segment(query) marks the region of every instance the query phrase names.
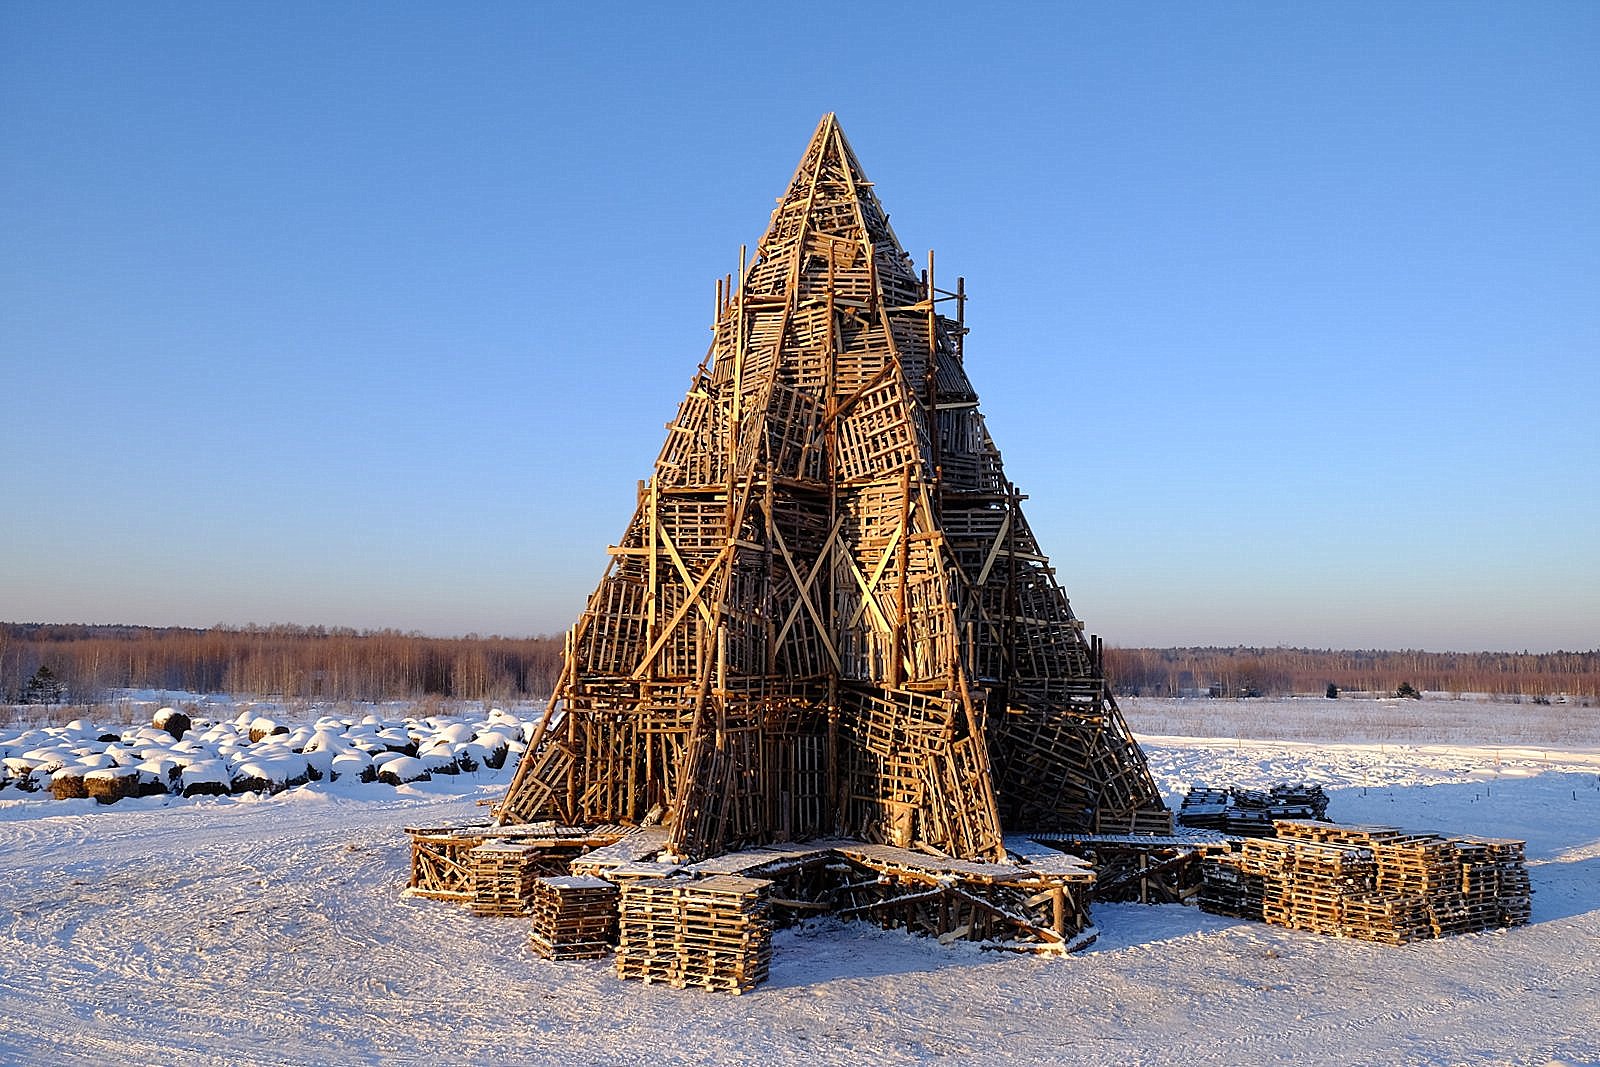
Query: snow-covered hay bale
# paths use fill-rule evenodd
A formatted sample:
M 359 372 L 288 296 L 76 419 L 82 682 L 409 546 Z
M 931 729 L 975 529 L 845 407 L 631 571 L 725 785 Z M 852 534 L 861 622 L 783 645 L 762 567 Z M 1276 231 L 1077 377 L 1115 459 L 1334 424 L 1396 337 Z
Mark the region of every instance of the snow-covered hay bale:
M 319 725 L 301 747 L 304 752 L 328 751 L 337 752 L 351 747 L 352 743 L 338 727 L 333 725 Z
M 302 762 L 306 769 L 307 776 L 310 781 L 332 780 L 333 764 L 335 752 L 328 749 L 316 749 L 297 754 L 297 758 Z
M 103 804 L 108 804 L 137 795 L 142 780 L 137 769 L 130 767 L 113 767 L 88 771 L 83 778 L 88 795 Z
M 385 749 L 381 749 L 376 752 L 366 752 L 377 769 L 381 770 L 384 765 L 395 760 L 410 758 L 406 754 Z
M 488 750 L 483 746 L 474 742 L 455 745 L 455 761 L 461 773 L 474 774 L 481 770 L 490 754 Z
M 164 773 L 150 768 L 148 764 L 140 764 L 135 770 L 137 777 L 136 791 L 135 795 L 142 797 L 167 795 L 171 793 L 170 782 Z
M 235 794 L 271 792 L 275 791 L 272 774 L 264 764 L 264 761 L 246 760 L 238 765 L 231 774 L 230 791 Z
M 289 727 L 264 716 L 258 716 L 249 723 L 248 735 L 251 743 L 256 743 L 277 734 L 287 734 L 291 731 Z
M 389 727 L 378 732 L 376 739 L 382 743 L 391 751 L 404 753 L 409 756 L 417 756 L 417 742 L 405 730 L 395 727 Z
M 312 727 L 305 725 L 300 725 L 289 730 L 284 734 L 274 738 L 292 751 L 302 751 L 314 735 Z
M 92 769 L 76 765 L 61 768 L 52 777 L 50 787 L 53 797 L 58 800 L 87 798 L 89 794 L 83 777 Z
M 488 729 L 478 732 L 472 745 L 484 752 L 480 760 L 486 768 L 497 771 L 504 766 L 510 750 L 511 739 L 496 729 Z
M 139 751 L 118 741 L 107 745 L 104 752 L 114 760 L 117 765 L 130 767 L 135 766 L 144 759 Z
M 416 756 L 431 773 L 453 775 L 459 773 L 461 769 L 457 761 L 457 745 L 449 741 L 438 739 L 430 742 L 420 748 Z
M 170 707 L 163 707 L 154 714 L 151 722 L 154 727 L 167 733 L 175 740 L 181 740 L 185 734 L 193 727 L 193 723 L 189 716 L 182 712 Z
M 454 722 L 443 725 L 436 730 L 434 736 L 455 743 L 462 743 L 472 740 L 475 730 L 465 722 Z
M 175 793 L 180 791 L 181 766 L 178 760 L 164 754 L 148 758 L 136 766 L 143 781 L 139 795 L 156 795 L 160 793 Z
M 359 750 L 351 749 L 333 756 L 331 763 L 331 780 L 350 778 L 365 783 L 376 782 L 377 773 L 371 756 Z
M 50 773 L 72 762 L 76 762 L 71 752 L 65 749 L 49 748 L 36 748 L 22 753 L 22 758 L 32 762 L 36 771 L 40 773 Z
M 212 744 L 219 744 L 229 741 L 236 741 L 247 733 L 247 729 L 243 731 L 236 723 L 215 723 L 201 732 L 197 740 L 203 743 Z
M 75 719 L 53 732 L 60 736 L 76 740 L 98 740 L 105 731 L 87 719 Z
M 221 760 L 211 759 L 193 762 L 182 769 L 180 776 L 180 786 L 183 797 L 190 797 L 200 795 L 225 795 L 231 790 L 231 776 L 226 765 Z
M 419 758 L 408 756 L 398 756 L 382 764 L 377 775 L 379 781 L 395 786 L 418 781 L 431 781 L 432 775 L 427 765 Z
M 41 761 L 22 756 L 4 758 L 3 763 L 11 786 L 23 792 L 37 792 L 40 787 L 40 780 L 46 772 L 40 770 Z

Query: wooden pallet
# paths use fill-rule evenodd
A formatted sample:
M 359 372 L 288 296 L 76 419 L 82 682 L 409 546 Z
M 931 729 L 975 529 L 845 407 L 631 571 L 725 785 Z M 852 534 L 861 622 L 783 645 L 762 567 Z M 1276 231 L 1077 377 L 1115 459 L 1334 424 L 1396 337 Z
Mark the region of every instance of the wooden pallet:
M 407 828 L 411 843 L 411 876 L 408 891 L 412 895 L 463 903 L 470 902 L 474 896 L 473 869 L 467 855 L 485 840 L 477 827 L 442 827 L 438 828 Z

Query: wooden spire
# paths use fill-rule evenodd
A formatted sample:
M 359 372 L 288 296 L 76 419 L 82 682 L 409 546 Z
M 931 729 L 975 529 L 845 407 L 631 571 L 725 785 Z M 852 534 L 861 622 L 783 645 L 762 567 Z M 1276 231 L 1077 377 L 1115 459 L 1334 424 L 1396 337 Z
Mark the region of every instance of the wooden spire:
M 497 813 L 501 821 L 666 822 L 675 852 L 693 858 L 774 840 L 843 834 L 965 858 L 1002 858 L 1002 830 L 1125 830 L 1168 825 L 1159 793 L 1103 679 L 1097 645 L 1086 637 L 1025 519 L 985 425 L 962 361 L 964 285 L 945 291 L 904 253 L 834 114 L 823 115 L 753 257 L 719 294 L 712 348 L 690 385 L 627 530 L 569 639 L 565 667 L 548 712 Z

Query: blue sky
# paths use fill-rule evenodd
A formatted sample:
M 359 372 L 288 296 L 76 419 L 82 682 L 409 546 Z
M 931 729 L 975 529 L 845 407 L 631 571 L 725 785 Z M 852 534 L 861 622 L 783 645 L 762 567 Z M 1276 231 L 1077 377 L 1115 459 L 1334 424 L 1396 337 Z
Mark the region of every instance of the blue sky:
M 709 334 L 715 283 L 758 238 L 820 114 L 835 110 L 913 257 L 936 248 L 941 278 L 967 277 L 970 374 L 1033 524 L 1088 628 L 1115 645 L 1234 644 L 1542 650 L 1600 647 L 1600 62 L 1600 5 L 1590 3 L 829 5 L 196 3 L 17 2 L 0 16 L 0 619 L 191 625 L 280 621 L 447 633 L 553 633 L 570 625 L 619 536 Z

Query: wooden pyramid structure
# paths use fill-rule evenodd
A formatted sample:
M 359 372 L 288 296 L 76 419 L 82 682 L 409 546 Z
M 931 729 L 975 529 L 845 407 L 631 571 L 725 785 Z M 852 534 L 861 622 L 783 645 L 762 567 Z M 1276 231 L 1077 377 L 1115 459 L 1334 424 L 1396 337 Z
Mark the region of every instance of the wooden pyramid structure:
M 768 842 L 844 836 L 966 859 L 1004 860 L 1003 832 L 1167 832 L 1171 819 L 1104 680 L 1098 639 L 1087 637 L 1026 521 L 963 366 L 963 285 L 944 291 L 904 253 L 835 116 L 822 118 L 749 266 L 719 286 L 714 339 L 677 413 L 625 535 L 567 640 L 563 674 L 496 817 L 499 822 L 663 824 L 671 853 L 689 861 Z

